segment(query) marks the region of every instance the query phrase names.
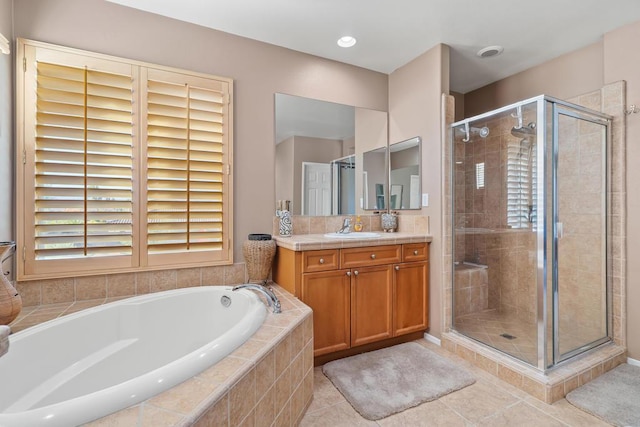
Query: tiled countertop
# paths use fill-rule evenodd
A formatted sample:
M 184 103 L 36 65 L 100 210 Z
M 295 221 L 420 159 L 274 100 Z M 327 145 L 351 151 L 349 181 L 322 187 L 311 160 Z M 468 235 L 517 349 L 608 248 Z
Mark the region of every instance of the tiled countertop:
M 326 237 L 322 234 L 304 234 L 285 237 L 274 235 L 273 238 L 276 242 L 278 246 L 295 251 L 326 249 L 333 249 L 368 246 L 376 246 L 409 243 L 432 242 L 432 235 L 400 232 L 389 233 L 379 232 L 379 236 L 374 238 L 352 239 L 345 239 Z M 352 233 L 357 235 L 357 232 Z

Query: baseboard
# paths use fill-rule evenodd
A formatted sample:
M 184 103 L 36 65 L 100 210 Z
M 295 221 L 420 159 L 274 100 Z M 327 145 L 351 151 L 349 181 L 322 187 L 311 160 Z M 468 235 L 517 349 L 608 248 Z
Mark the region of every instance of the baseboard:
M 434 344 L 441 346 L 441 341 L 440 339 L 425 332 L 424 335 L 425 340 Z
M 628 357 L 627 360 L 627 362 L 629 365 L 636 366 L 640 367 L 640 360 L 633 359 Z

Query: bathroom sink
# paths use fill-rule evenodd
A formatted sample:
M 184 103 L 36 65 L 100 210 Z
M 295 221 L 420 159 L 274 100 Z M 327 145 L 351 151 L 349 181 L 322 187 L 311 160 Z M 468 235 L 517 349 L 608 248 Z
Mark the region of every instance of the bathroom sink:
M 380 233 L 370 232 L 362 232 L 340 233 L 335 232 L 331 233 L 327 233 L 323 235 L 328 238 L 349 239 L 360 239 L 375 238 L 380 236 Z

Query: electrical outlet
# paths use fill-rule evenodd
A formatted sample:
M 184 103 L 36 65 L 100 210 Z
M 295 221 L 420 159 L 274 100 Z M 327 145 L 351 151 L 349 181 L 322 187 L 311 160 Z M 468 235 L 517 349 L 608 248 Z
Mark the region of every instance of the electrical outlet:
M 429 194 L 427 193 L 423 193 L 422 196 L 422 206 L 424 207 L 428 207 L 429 205 Z

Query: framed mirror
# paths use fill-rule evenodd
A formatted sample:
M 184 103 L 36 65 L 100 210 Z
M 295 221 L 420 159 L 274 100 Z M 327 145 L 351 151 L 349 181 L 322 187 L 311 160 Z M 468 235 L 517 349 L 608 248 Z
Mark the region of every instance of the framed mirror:
M 373 110 L 285 94 L 275 93 L 275 188 L 276 200 L 289 201 L 291 213 L 295 215 L 349 215 L 361 213 L 363 205 L 358 195 L 362 194 L 362 152 L 369 148 L 387 144 L 387 113 Z
M 368 210 L 380 210 L 387 209 L 387 176 L 386 172 L 387 156 L 387 151 L 386 146 L 372 150 L 363 153 L 363 170 L 362 174 L 363 200 L 363 209 Z
M 389 145 L 389 184 L 390 192 L 389 201 L 390 209 L 395 210 L 421 209 L 421 137 L 415 137 L 407 140 Z

